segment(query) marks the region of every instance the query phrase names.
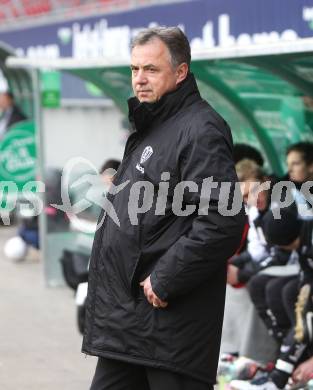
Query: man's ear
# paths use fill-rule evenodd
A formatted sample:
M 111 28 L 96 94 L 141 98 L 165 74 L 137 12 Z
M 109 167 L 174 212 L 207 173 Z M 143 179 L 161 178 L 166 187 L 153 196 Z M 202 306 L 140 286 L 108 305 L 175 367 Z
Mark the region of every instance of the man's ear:
M 177 67 L 176 72 L 177 76 L 176 85 L 183 81 L 187 76 L 189 68 L 188 67 L 187 63 L 182 63 Z

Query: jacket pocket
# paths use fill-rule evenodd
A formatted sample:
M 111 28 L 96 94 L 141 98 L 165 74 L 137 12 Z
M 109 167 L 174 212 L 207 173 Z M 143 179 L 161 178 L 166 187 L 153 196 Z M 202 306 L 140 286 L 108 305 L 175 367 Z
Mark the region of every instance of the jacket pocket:
M 173 334 L 173 329 L 170 325 L 168 309 L 155 308 L 149 303 L 142 290 L 136 300 L 135 309 L 136 316 L 138 323 L 138 327 L 140 330 L 140 336 L 143 340 L 142 342 L 146 347 L 147 351 L 149 351 L 149 358 L 159 360 L 170 360 L 170 357 L 173 351 L 174 346 L 172 342 Z

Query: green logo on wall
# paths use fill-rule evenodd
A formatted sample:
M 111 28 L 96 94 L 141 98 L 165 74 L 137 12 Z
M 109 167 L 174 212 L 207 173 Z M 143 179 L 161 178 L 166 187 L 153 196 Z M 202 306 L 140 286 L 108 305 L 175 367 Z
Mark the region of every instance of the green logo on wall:
M 60 73 L 56 71 L 40 71 L 41 94 L 41 101 L 42 107 L 51 108 L 56 108 L 60 107 L 60 102 L 61 80 Z
M 30 180 L 34 180 L 36 163 L 36 149 L 33 125 L 32 123 L 25 124 L 16 125 L 16 126 L 7 132 L 0 144 L 0 175 L 2 180 L 13 180 L 17 185 L 22 184 Z

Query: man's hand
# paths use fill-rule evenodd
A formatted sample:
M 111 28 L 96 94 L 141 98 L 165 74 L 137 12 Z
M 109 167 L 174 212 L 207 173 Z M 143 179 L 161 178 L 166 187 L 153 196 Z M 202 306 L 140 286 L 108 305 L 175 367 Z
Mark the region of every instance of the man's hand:
M 144 293 L 149 303 L 153 305 L 154 307 L 159 308 L 165 308 L 168 304 L 168 303 L 163 301 L 157 297 L 157 295 L 153 292 L 150 279 L 150 276 L 148 276 L 144 281 L 140 282 L 140 286 L 142 286 L 144 291 Z
M 306 382 L 313 378 L 313 357 L 312 357 L 298 366 L 296 370 L 294 372 L 292 376 L 293 379 L 296 383 L 301 382 Z
M 239 283 L 238 278 L 238 267 L 235 266 L 231 264 L 228 265 L 227 274 L 227 283 L 233 286 Z

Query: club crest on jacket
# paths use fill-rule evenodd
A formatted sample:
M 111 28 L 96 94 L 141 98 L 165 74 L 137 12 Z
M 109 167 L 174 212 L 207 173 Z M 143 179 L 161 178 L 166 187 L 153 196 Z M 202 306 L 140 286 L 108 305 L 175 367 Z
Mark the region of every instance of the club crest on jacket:
M 146 146 L 145 149 L 144 149 L 140 159 L 140 163 L 137 163 L 136 168 L 138 170 L 143 174 L 144 172 L 144 167 L 140 166 L 149 159 L 153 153 L 153 148 L 150 146 Z

